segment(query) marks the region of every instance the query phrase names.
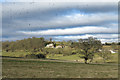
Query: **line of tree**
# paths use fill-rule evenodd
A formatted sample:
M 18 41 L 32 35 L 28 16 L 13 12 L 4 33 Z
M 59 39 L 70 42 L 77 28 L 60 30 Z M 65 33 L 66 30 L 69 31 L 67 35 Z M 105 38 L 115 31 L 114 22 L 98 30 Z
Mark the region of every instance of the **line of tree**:
M 120 42 L 116 43 L 117 42 L 110 42 L 112 43 L 108 42 L 105 42 L 104 46 L 105 45 L 120 45 Z
M 110 52 L 106 52 L 109 50 L 102 50 L 102 47 L 103 45 L 100 40 L 97 39 L 92 37 L 88 37 L 87 39 L 80 39 L 77 41 L 66 41 L 68 42 L 64 41 L 58 42 L 52 41 L 51 37 L 50 40 L 51 41 L 46 41 L 43 37 L 39 38 L 32 37 L 32 38 L 25 39 L 21 40 L 14 41 L 8 42 L 10 41 L 6 41 L 2 43 L 2 47 L 3 51 L 9 52 L 10 51 L 15 52 L 13 51 L 18 51 L 22 50 L 23 51 L 32 52 L 33 54 L 37 52 L 41 54 L 41 53 L 46 55 L 47 54 L 63 54 L 64 56 L 69 55 L 75 54 L 78 53 L 84 55 L 80 57 L 83 58 L 86 64 L 87 64 L 89 59 L 92 63 L 93 60 L 93 56 L 94 58 L 95 53 L 100 53 L 99 55 L 104 58 L 104 61 L 110 58 L 109 57 Z M 68 46 L 60 49 L 45 48 L 45 47 L 47 44 L 51 44 L 52 42 L 55 46 L 57 42 L 58 43 L 60 44 L 58 45 L 66 46 Z M 114 47 L 118 44 L 112 44 L 115 49 L 118 47 Z M 99 50 L 101 50 L 104 52 L 99 52 Z M 33 55 L 31 56 L 35 56 L 37 55 Z
M 21 40 L 14 41 L 8 42 L 10 41 L 6 41 L 2 43 L 2 49 L 7 52 L 10 51 L 14 52 L 14 51 L 18 50 L 31 51 L 32 50 L 37 51 L 38 50 L 39 51 L 43 49 L 41 48 L 44 48 L 47 43 L 44 39 L 43 37 L 39 38 L 32 37 L 32 38 L 25 39 Z

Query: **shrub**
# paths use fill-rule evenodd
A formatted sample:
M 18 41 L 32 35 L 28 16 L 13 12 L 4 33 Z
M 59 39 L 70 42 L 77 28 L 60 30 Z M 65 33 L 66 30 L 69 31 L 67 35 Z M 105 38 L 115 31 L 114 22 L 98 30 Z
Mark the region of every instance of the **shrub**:
M 46 58 L 47 57 L 43 54 L 28 54 L 30 55 L 26 55 L 25 58 L 34 59 Z
M 75 55 L 76 53 L 77 52 L 72 52 L 72 55 Z
M 102 50 L 99 54 L 99 56 L 101 56 L 103 58 L 104 62 L 104 64 L 107 60 L 111 59 L 112 55 L 111 57 L 111 52 L 109 51 L 110 50 L 105 48 L 103 49 Z
M 26 55 L 25 58 L 36 59 L 38 57 L 34 54 L 28 54 L 30 55 Z
M 77 50 L 73 50 L 72 52 L 72 56 L 73 55 L 77 54 L 78 51 Z
M 66 47 L 63 49 L 63 53 L 64 57 L 66 55 L 71 55 L 72 53 L 72 49 L 68 47 Z
M 46 55 L 42 54 L 37 54 L 36 56 L 39 58 L 46 58 Z
M 55 54 L 62 54 L 63 53 L 63 49 L 61 48 L 57 48 L 59 49 L 54 49 Z

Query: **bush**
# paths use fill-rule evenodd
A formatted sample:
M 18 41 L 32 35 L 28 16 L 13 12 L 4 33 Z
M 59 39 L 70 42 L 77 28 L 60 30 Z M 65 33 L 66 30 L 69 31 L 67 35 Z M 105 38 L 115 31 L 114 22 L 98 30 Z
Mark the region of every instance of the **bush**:
M 36 59 L 38 57 L 34 54 L 28 54 L 30 55 L 26 55 L 25 58 L 29 58 Z
M 57 48 L 59 49 L 54 49 L 54 53 L 57 54 L 62 54 L 63 53 L 63 49 L 61 48 Z
M 72 55 L 74 55 L 78 53 L 78 51 L 77 50 L 73 50 L 72 53 Z
M 47 57 L 43 54 L 37 54 L 36 56 L 39 58 L 45 58 Z
M 66 55 L 71 55 L 72 53 L 72 49 L 68 47 L 66 47 L 63 49 L 63 53 L 64 57 Z
M 45 48 L 43 51 L 44 54 L 62 54 L 63 53 L 62 50 L 64 49 L 60 48 L 59 49 L 49 48 Z
M 72 52 L 72 55 L 75 55 L 76 53 L 77 52 Z
M 99 54 L 99 56 L 103 58 L 105 64 L 106 60 L 107 60 L 111 59 L 112 55 L 111 57 L 111 52 L 109 51 L 110 50 L 105 48 L 103 49 L 102 50 Z
M 25 58 L 34 59 L 46 58 L 47 57 L 43 54 L 36 54 L 38 55 L 34 54 L 28 54 L 30 55 L 26 55 Z

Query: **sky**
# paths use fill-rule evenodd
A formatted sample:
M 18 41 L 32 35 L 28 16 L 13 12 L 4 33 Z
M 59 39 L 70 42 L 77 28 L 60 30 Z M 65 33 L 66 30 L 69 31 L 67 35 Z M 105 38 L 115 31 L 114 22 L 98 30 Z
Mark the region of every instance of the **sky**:
M 95 37 L 100 40 L 103 42 L 101 43 L 110 42 L 117 42 L 118 40 L 118 3 L 116 2 L 6 2 L 2 3 L 2 40 L 5 41 L 11 41 L 20 40 L 25 38 L 36 37 L 43 37 L 48 40 L 51 38 L 56 41 L 59 41 L 66 40 L 64 41 L 73 40 L 75 41 L 81 38 L 84 39 L 90 37 Z

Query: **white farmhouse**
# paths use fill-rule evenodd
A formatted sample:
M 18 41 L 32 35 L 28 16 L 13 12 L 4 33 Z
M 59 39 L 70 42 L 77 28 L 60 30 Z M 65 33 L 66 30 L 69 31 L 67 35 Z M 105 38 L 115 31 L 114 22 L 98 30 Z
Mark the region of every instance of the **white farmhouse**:
M 108 50 L 112 53 L 116 53 L 116 52 L 112 50 Z
M 56 46 L 56 48 L 64 48 L 61 46 Z
M 54 48 L 54 45 L 53 44 L 49 44 L 45 47 L 48 48 Z

